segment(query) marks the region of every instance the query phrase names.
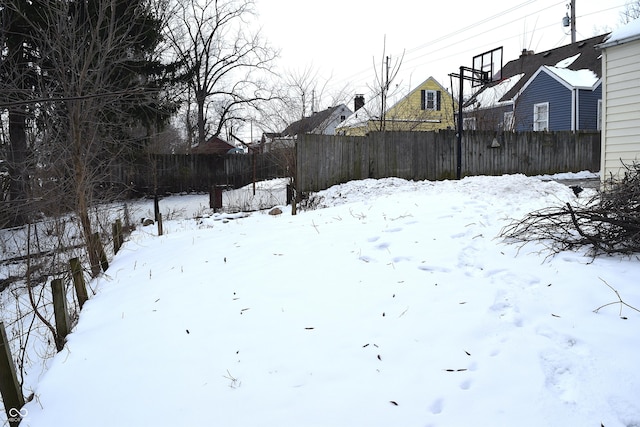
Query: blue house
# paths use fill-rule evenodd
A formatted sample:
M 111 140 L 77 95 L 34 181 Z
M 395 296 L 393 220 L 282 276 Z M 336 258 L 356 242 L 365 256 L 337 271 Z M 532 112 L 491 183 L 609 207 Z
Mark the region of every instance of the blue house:
M 524 50 L 519 59 L 507 63 L 502 70 L 502 80 L 485 85 L 465 103 L 463 120 L 465 129 L 508 131 L 564 131 L 599 130 L 602 104 L 600 52 L 594 47 L 604 40 L 606 34 L 537 54 Z
M 564 68 L 541 66 L 515 97 L 514 105 L 518 119 L 514 123 L 514 131 L 528 131 L 599 130 L 599 119 L 602 98 L 601 85 L 601 80 L 592 70 L 571 70 Z

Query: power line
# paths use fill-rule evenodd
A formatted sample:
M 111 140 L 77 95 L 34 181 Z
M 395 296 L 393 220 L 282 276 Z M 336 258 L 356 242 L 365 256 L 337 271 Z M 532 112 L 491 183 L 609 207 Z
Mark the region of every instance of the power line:
M 528 0 L 506 10 L 486 18 L 462 28 L 456 30 L 429 42 L 407 50 L 406 53 L 409 54 L 423 49 L 427 47 L 452 38 L 461 34 L 469 30 L 518 10 L 528 5 L 536 2 L 538 0 Z M 499 26 L 468 37 L 432 51 L 430 51 L 419 56 L 404 61 L 403 65 L 409 62 L 451 47 L 478 36 L 500 28 Z M 521 20 L 533 14 L 537 14 L 566 2 L 565 0 L 559 2 L 541 9 L 535 12 L 524 15 L 514 21 Z M 370 73 L 370 69 L 364 69 L 342 79 L 340 81 L 347 81 L 352 80 L 358 76 Z M 449 56 L 454 56 L 458 54 L 453 54 Z
M 449 33 L 429 42 L 410 49 L 406 51 L 405 59 L 402 65 L 412 64 L 419 60 L 428 56 L 430 58 L 428 62 L 421 62 L 410 67 L 411 70 L 427 64 L 440 62 L 445 59 L 457 56 L 470 51 L 478 51 L 479 48 L 493 46 L 497 43 L 499 43 L 519 37 L 525 37 L 529 34 L 561 24 L 558 22 L 538 27 L 534 30 L 508 37 L 502 37 L 498 40 L 490 41 L 480 46 L 476 45 L 470 49 L 456 50 L 453 52 L 451 48 L 462 46 L 468 41 L 501 28 L 501 25 L 495 26 L 460 40 L 455 41 L 444 46 L 429 50 L 418 55 L 415 53 L 422 51 L 427 47 L 435 45 L 444 41 L 452 39 L 469 30 L 518 10 L 535 2 L 537 0 L 528 0 L 502 12 L 498 13 L 455 31 Z M 364 82 L 366 77 L 370 75 L 371 69 L 367 68 L 356 72 L 344 78 L 340 79 L 340 82 L 349 82 L 353 83 Z M 558 6 L 567 2 L 567 0 L 562 0 L 516 18 L 513 22 L 519 22 L 550 9 Z M 596 11 L 578 15 L 576 19 L 579 24 L 581 18 L 621 8 L 624 4 L 616 6 L 610 6 Z M 442 51 L 448 49 L 449 53 L 436 59 L 431 58 L 433 54 Z M 566 36 L 561 38 L 562 41 Z
M 407 53 L 411 53 L 412 52 L 437 43 L 444 40 L 476 27 L 484 23 L 491 21 L 507 14 L 511 12 L 519 9 L 529 4 L 533 3 L 538 0 L 528 0 L 507 10 L 494 15 L 460 29 L 458 29 L 448 34 L 424 44 L 414 48 L 408 50 Z

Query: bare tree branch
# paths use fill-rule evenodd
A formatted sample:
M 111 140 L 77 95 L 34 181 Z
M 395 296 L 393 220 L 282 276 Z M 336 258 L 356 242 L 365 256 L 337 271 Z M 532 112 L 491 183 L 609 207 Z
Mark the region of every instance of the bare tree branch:
M 189 90 L 193 95 L 197 109 L 197 117 L 198 143 L 203 144 L 207 138 L 208 120 L 215 121 L 213 136 L 217 136 L 229 121 L 237 119 L 238 115 L 231 114 L 241 106 L 253 107 L 258 100 L 273 99 L 273 94 L 266 81 L 259 78 L 259 74 L 270 74 L 271 65 L 278 54 L 261 37 L 260 33 L 250 34 L 246 32 L 246 23 L 255 16 L 255 2 L 251 0 L 188 0 L 182 6 L 168 32 L 168 38 L 177 58 L 190 70 Z M 207 112 L 215 112 L 215 117 L 209 117 Z

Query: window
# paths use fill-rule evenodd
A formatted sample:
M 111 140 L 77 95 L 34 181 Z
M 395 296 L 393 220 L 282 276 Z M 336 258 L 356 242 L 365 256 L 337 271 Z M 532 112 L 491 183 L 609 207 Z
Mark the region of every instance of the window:
M 476 130 L 476 118 L 474 117 L 470 117 L 466 118 L 463 118 L 463 130 Z
M 597 124 L 597 130 L 602 130 L 602 99 L 599 99 L 597 105 L 597 121 L 596 126 Z
M 549 103 L 540 103 L 534 105 L 534 109 L 533 128 L 534 131 L 549 131 Z
M 513 131 L 515 130 L 515 126 L 514 113 L 512 112 L 506 112 L 504 113 L 503 122 L 503 130 L 506 131 Z
M 421 110 L 430 110 L 441 111 L 441 91 L 427 90 L 421 90 Z

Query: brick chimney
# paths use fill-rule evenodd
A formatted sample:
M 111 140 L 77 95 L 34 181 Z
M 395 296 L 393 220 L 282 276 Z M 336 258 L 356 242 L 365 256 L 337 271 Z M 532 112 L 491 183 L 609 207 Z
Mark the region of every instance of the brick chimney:
M 354 100 L 354 112 L 358 110 L 364 106 L 365 100 L 364 95 L 360 94 L 356 94 Z
M 520 56 L 522 57 L 534 55 L 534 51 L 532 50 L 523 49 L 521 54 Z

